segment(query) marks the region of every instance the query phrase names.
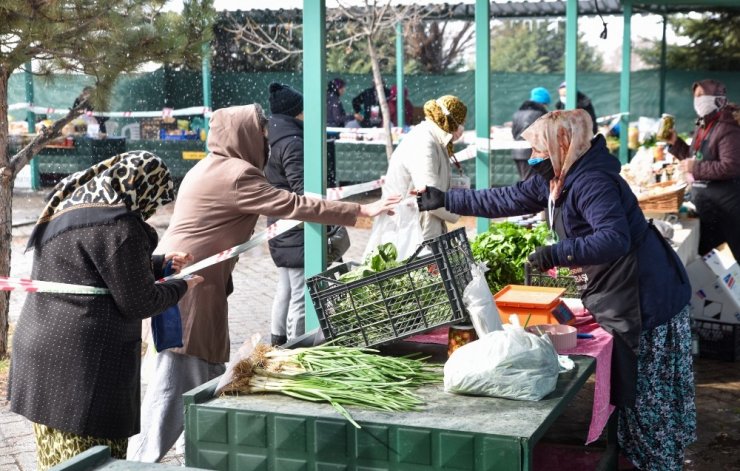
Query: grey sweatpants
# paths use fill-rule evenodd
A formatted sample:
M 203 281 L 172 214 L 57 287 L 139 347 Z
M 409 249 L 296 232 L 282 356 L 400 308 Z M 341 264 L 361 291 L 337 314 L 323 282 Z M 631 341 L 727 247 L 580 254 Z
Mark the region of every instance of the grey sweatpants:
M 305 334 L 305 276 L 303 268 L 292 268 L 278 267 L 278 280 L 271 313 L 271 335 L 285 335 L 288 341 Z
M 224 373 L 225 365 L 221 363 L 211 363 L 196 357 L 176 353 L 166 350 L 155 355 L 152 377 L 147 387 L 141 409 L 141 432 L 130 438 L 128 443 L 127 460 L 146 462 L 157 462 L 169 451 L 184 431 L 184 403 L 182 394 Z

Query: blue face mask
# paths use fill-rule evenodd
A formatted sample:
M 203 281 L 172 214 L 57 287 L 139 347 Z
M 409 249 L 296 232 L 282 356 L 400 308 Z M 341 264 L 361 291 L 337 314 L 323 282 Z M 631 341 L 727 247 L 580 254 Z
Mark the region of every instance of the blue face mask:
M 531 166 L 537 165 L 546 159 L 539 157 L 535 157 L 533 158 L 528 159 L 528 164 Z

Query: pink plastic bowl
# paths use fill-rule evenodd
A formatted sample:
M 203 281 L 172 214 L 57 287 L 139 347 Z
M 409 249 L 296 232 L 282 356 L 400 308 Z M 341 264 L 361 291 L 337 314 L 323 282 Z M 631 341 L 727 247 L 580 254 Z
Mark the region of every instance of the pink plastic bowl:
M 568 325 L 554 324 L 545 324 L 543 325 L 536 325 L 528 327 L 526 330 L 537 335 L 548 334 L 557 352 L 560 353 L 563 351 L 571 349 L 575 347 L 577 343 L 577 328 Z

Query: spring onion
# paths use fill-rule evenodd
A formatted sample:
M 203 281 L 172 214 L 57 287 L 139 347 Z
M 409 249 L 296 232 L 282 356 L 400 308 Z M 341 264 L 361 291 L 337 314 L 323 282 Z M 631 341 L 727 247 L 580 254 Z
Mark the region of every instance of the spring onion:
M 422 399 L 411 390 L 425 384 L 441 383 L 442 373 L 420 358 L 380 356 L 375 349 L 346 347 L 330 344 L 309 348 L 286 350 L 260 344 L 249 357 L 238 362 L 234 367 L 233 381 L 223 390 L 226 394 L 281 393 L 298 399 L 316 402 L 328 402 L 343 416 L 356 427 L 361 428 L 343 406 L 354 406 L 386 411 L 404 411 L 417 410 L 423 403 Z

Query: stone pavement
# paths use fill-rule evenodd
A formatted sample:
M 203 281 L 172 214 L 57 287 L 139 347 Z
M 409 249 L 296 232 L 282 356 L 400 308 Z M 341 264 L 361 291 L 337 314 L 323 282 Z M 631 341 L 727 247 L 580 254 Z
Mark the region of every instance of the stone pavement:
M 740 362 L 730 363 L 700 359 L 695 362 L 699 431 L 698 441 L 687 449 L 685 470 L 740 470 L 740 392 Z M 276 279 L 276 271 L 266 243 L 240 256 L 234 272 L 235 292 L 229 297 L 231 345 L 233 353 L 242 342 L 256 332 L 267 338 L 269 334 L 270 311 Z M 30 471 L 36 469 L 34 441 L 30 423 L 24 418 L 11 413 L 4 394 L 0 394 L 0 471 Z M 543 441 L 571 446 L 579 456 L 598 453 L 603 445 L 603 439 L 594 446 L 584 447 L 583 442 L 588 428 L 594 384 L 590 380 L 561 418 L 557 420 Z M 12 276 L 30 275 L 32 254 L 24 254 L 23 250 L 33 222 L 43 206 L 42 193 L 19 193 L 14 196 L 14 214 Z M 370 221 L 361 220 L 356 228 L 349 228 L 352 245 L 344 260 L 360 260 L 369 234 Z M 163 208 L 148 221 L 162 233 L 166 228 L 173 205 Z M 17 321 L 25 296 L 20 293 L 12 293 L 11 298 L 10 323 Z M 175 466 L 184 464 L 184 457 L 173 449 L 163 462 Z M 474 232 L 474 220 L 463 221 L 470 237 Z M 256 231 L 264 229 L 264 218 L 260 218 Z M 591 469 L 591 467 L 566 466 L 561 469 Z

